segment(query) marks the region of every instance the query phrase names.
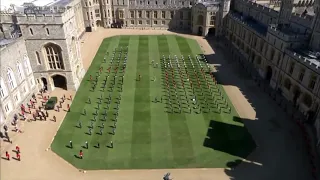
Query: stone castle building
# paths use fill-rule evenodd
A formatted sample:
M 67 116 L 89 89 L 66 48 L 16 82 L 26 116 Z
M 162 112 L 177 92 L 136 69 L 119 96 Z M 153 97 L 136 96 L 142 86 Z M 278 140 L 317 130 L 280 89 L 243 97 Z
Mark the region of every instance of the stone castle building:
M 22 11 L 8 12 L 1 12 L 0 27 L 2 34 L 0 35 L 1 55 L 1 84 L 0 88 L 1 102 L 1 124 L 11 118 L 15 113 L 19 112 L 20 105 L 29 101 L 31 95 L 40 89 L 44 88 L 50 91 L 57 87 L 65 89 L 75 90 L 78 88 L 85 73 L 82 62 L 80 50 L 80 42 L 79 40 L 85 31 L 82 8 L 80 0 L 62 0 L 51 2 L 45 6 L 36 7 L 28 3 L 23 4 L 24 7 Z M 44 4 L 44 1 L 39 2 Z
M 229 10 L 230 4 L 230 0 L 219 1 L 217 0 L 84 0 L 82 1 L 85 25 L 88 31 L 94 30 L 99 27 L 112 28 L 123 28 L 154 29 L 162 29 L 192 31 L 192 33 L 206 36 L 208 33 L 215 34 L 215 29 L 219 29 L 222 30 L 222 20 Z
M 257 75 L 263 78 L 273 89 L 277 90 L 287 99 L 296 105 L 297 109 L 304 113 L 309 118 L 310 123 L 314 123 L 318 132 L 318 139 L 320 139 L 320 115 L 319 111 L 320 95 L 320 0 L 305 1 L 291 0 L 282 0 L 280 6 L 276 4 L 269 8 L 270 4 L 259 4 L 259 2 L 255 2 L 244 0 L 234 0 L 231 5 L 231 9 L 223 21 L 223 45 L 231 51 L 233 59 L 253 66 Z

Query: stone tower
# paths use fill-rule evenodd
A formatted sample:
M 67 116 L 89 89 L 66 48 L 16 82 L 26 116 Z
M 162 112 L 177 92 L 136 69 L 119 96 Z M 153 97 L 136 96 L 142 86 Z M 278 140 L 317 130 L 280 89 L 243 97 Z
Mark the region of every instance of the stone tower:
M 76 90 L 79 86 L 82 79 L 85 73 L 81 58 L 79 38 L 84 30 L 84 25 L 79 26 L 78 20 L 84 16 L 76 11 L 80 9 L 77 7 L 81 4 L 80 0 L 72 1 L 72 3 L 78 3 L 65 6 L 59 6 L 59 3 L 53 7 L 43 7 L 35 13 L 29 14 L 17 14 L 17 21 L 19 25 L 26 44 L 28 54 L 33 72 L 37 83 L 40 88 L 44 87 L 52 91 L 56 86 L 65 89 Z
M 217 17 L 216 30 L 217 28 L 216 35 L 216 36 L 220 36 L 224 35 L 223 29 L 223 25 L 225 20 L 226 15 L 229 13 L 230 9 L 231 0 L 223 0 L 221 1 L 220 2 L 220 6 Z
M 313 49 L 319 51 L 320 53 L 320 0 L 315 0 L 314 5 L 315 17 L 314 15 L 313 21 L 311 26 L 312 34 L 309 46 Z
M 291 16 L 294 6 L 294 0 L 282 0 L 281 3 L 280 11 L 279 13 L 278 24 L 289 24 Z

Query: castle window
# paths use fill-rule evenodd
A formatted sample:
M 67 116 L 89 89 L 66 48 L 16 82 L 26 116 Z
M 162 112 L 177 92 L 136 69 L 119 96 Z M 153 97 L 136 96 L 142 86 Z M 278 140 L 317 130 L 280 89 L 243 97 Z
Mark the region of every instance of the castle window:
M 134 18 L 134 11 L 130 11 L 130 18 Z
M 165 25 L 165 21 L 162 21 L 161 24 L 164 25 Z
M 5 106 L 5 112 L 8 113 L 11 111 L 11 106 L 12 105 L 8 104 L 6 105 Z
M 166 5 L 166 1 L 163 1 L 163 5 Z
M 154 18 L 157 18 L 157 11 L 154 11 Z
M 123 11 L 119 11 L 119 18 L 122 19 L 124 18 L 124 12 Z
M 171 11 L 170 14 L 171 19 L 175 18 L 174 17 L 174 11 Z
M 25 78 L 23 73 L 23 69 L 21 63 L 19 62 L 17 62 L 17 67 L 20 80 L 23 80 Z
M 7 75 L 8 83 L 11 89 L 13 89 L 17 87 L 16 78 L 15 80 L 14 74 L 11 68 L 8 68 L 7 71 Z
M 23 62 L 24 60 L 24 65 L 26 69 L 27 74 L 29 75 L 32 71 L 31 72 L 31 67 L 29 59 L 27 55 L 24 55 L 24 59 Z
M 5 84 L 2 78 L 0 80 L 0 95 L 1 99 L 5 98 L 8 94 Z
M 131 25 L 134 25 L 134 20 L 131 20 Z
M 158 24 L 156 20 L 154 21 L 154 25 L 157 25 Z
M 50 43 L 46 45 L 45 46 L 44 48 L 48 64 L 48 68 L 51 69 L 64 69 L 64 65 L 62 57 L 61 48 L 57 45 Z
M 34 34 L 32 28 L 29 28 L 29 31 L 32 36 Z
M 148 25 L 150 25 L 150 20 L 147 20 L 146 23 Z
M 14 96 L 15 104 L 18 104 L 19 103 L 21 99 L 20 100 L 20 96 L 19 92 Z
M 293 62 L 291 62 L 289 70 L 289 74 L 292 75 L 294 69 L 295 63 Z
M 150 11 L 146 11 L 146 18 L 150 18 Z
M 47 27 L 46 30 L 47 35 L 50 35 L 49 29 Z
M 39 64 L 41 64 L 40 56 L 39 52 L 36 51 L 35 54 L 36 52 L 36 57 L 38 65 Z
M 165 16 L 165 11 L 162 11 L 162 17 L 164 20 Z
M 309 81 L 308 88 L 312 90 L 314 89 L 316 83 L 317 77 L 316 75 L 311 75 L 311 77 Z
M 142 11 L 138 11 L 138 18 L 142 18 Z
M 299 79 L 298 77 L 299 81 L 302 81 L 304 77 L 305 73 L 305 69 L 303 68 L 301 68 L 299 75 Z
M 159 4 L 157 3 L 159 2 L 155 1 L 155 5 Z
M 142 25 L 142 20 L 139 20 L 138 23 L 140 25 Z

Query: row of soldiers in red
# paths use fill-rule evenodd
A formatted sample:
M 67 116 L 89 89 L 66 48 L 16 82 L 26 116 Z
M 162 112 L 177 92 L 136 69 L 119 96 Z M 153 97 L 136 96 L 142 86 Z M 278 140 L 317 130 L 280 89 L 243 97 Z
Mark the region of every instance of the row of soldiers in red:
M 20 161 L 21 159 L 20 152 L 21 154 L 20 149 L 20 148 L 17 144 L 16 146 L 16 151 L 15 149 L 16 156 L 16 160 Z M 8 151 L 6 151 L 5 154 L 7 160 L 10 161 L 10 155 Z

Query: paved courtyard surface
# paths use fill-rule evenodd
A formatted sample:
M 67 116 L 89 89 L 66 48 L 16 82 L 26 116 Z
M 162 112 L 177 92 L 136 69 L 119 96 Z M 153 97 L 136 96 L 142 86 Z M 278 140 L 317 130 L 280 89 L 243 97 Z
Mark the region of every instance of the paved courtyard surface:
M 278 180 L 288 179 L 292 180 L 311 179 L 306 152 L 303 145 L 301 136 L 298 130 L 290 120 L 288 120 L 275 103 L 264 93 L 257 88 L 250 79 L 241 72 L 237 65 L 224 57 L 219 49 L 214 53 L 207 41 L 201 37 L 189 35 L 181 35 L 183 36 L 196 39 L 202 47 L 205 53 L 210 55 L 210 60 L 216 65 L 219 78 L 225 85 L 224 87 L 238 112 L 259 146 L 247 159 L 247 160 L 235 169 L 190 169 L 186 170 L 182 169 L 166 170 L 130 170 L 92 171 L 84 173 L 75 168 L 59 157 L 50 150 L 46 151 L 58 129 L 66 113 L 65 111 L 56 112 L 51 110 L 49 118 L 50 120 L 54 114 L 57 118 L 57 122 L 50 121 L 22 122 L 20 126 L 24 132 L 20 134 L 10 133 L 14 140 L 13 144 L 1 141 L 1 156 L 3 157 L 6 150 L 14 155 L 12 151 L 17 143 L 21 147 L 21 162 L 15 160 L 7 161 L 1 158 L 0 167 L 0 180 L 55 180 L 59 179 L 78 180 L 106 179 L 119 180 L 125 180 L 129 179 L 142 180 L 162 179 L 163 175 L 167 172 L 171 172 L 173 179 L 186 180 L 226 180 L 230 179 L 237 180 Z M 173 33 L 165 31 L 147 30 L 101 29 L 99 31 L 85 34 L 82 41 L 82 56 L 86 70 L 89 66 L 104 37 L 125 34 L 162 34 Z M 50 95 L 60 97 L 64 94 L 73 96 L 76 92 L 64 91 L 56 88 Z M 70 101 L 66 100 L 62 107 L 65 108 Z

